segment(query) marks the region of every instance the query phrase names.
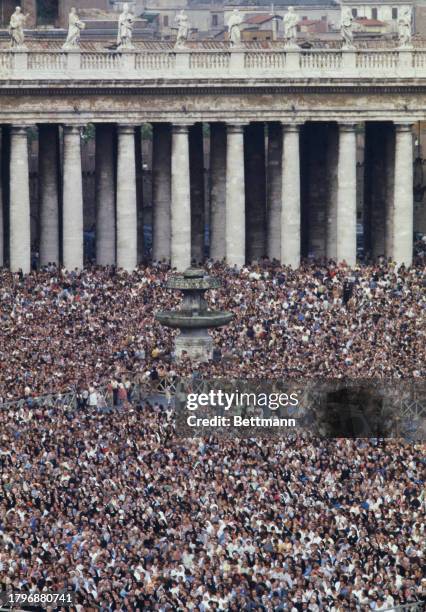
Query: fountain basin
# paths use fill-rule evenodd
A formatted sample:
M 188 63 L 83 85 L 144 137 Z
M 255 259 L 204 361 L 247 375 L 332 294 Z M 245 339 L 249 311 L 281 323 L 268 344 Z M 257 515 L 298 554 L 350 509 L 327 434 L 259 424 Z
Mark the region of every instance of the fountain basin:
M 234 314 L 229 312 L 221 312 L 209 311 L 201 313 L 191 313 L 176 310 L 178 311 L 164 311 L 157 313 L 155 318 L 162 324 L 168 327 L 183 329 L 193 329 L 214 328 L 226 325 L 234 318 Z

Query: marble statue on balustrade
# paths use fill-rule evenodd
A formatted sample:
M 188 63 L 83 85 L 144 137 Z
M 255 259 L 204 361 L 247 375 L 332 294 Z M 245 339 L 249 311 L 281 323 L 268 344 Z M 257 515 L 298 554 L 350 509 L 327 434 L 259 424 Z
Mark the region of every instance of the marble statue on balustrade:
M 10 45 L 12 49 L 17 50 L 25 50 L 26 48 L 24 43 L 25 39 L 24 32 L 24 26 L 28 16 L 23 14 L 19 5 L 11 16 L 8 30 L 10 37 Z
M 78 50 L 80 42 L 80 36 L 81 30 L 85 29 L 85 23 L 80 20 L 77 14 L 76 8 L 72 7 L 70 11 L 69 16 L 69 24 L 67 38 L 62 48 L 65 50 Z
M 188 37 L 190 25 L 188 19 L 188 17 L 182 9 L 179 14 L 176 16 L 175 21 L 177 22 L 178 26 L 177 38 L 176 39 L 175 48 L 185 48 Z
M 398 20 L 398 30 L 399 48 L 404 49 L 412 49 L 412 14 L 411 7 L 405 7 L 402 11 Z
M 118 24 L 117 47 L 118 50 L 129 50 L 134 48 L 132 41 L 133 28 L 134 16 L 130 11 L 129 7 L 126 2 L 123 6 L 123 12 L 120 14 Z
M 240 27 L 243 21 L 243 19 L 238 9 L 234 9 L 229 18 L 227 25 L 228 27 L 229 39 L 231 47 L 236 48 L 241 46 L 241 32 Z
M 284 30 L 285 48 L 299 48 L 296 42 L 297 36 L 297 27 L 299 20 L 299 16 L 295 13 L 294 7 L 290 6 L 285 16 L 283 22 Z
M 353 26 L 353 18 L 351 10 L 349 7 L 342 7 L 341 28 L 341 33 L 343 40 L 343 49 L 350 50 L 355 49 L 353 42 L 354 35 Z

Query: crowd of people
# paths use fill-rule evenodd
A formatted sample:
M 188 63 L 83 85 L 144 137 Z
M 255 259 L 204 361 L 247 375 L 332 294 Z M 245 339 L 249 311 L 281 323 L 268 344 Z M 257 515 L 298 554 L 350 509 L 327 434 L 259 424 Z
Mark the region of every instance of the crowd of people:
M 267 260 L 238 271 L 220 264 L 207 264 L 207 272 L 221 277 L 223 288 L 208 292 L 211 308 L 232 311 L 235 316 L 231 324 L 214 332 L 215 341 L 219 358 L 202 366 L 202 373 L 217 377 L 225 375 L 246 378 L 318 377 L 389 378 L 423 377 L 426 372 L 425 311 L 426 303 L 424 259 L 417 265 L 407 269 L 383 262 L 373 266 L 361 266 L 350 270 L 343 265 L 309 263 L 294 271 Z M 156 311 L 177 307 L 180 296 L 164 287 L 170 270 L 164 264 L 137 268 L 132 274 L 110 268 L 89 268 L 81 272 L 66 272 L 53 266 L 26 276 L 0 271 L 0 397 L 3 402 L 44 393 L 73 391 L 107 383 L 121 384 L 123 377 L 164 376 L 172 371 L 184 375 L 192 372 L 193 364 L 185 360 L 177 367 L 173 362 L 173 333 L 154 320 Z
M 34 592 L 67 590 L 76 594 L 75 610 L 207 612 L 221 610 L 276 612 L 388 610 L 402 604 L 422 601 L 426 590 L 422 567 L 424 541 L 424 445 L 392 440 L 318 440 L 304 434 L 276 440 L 258 439 L 183 439 L 176 434 L 171 406 L 139 399 L 134 391 L 135 381 L 166 379 L 195 374 L 191 360 L 173 361 L 173 333 L 154 320 L 156 311 L 178 307 L 182 297 L 164 287 L 171 270 L 164 264 L 151 264 L 129 273 L 109 267 L 67 272 L 52 265 L 27 275 L 0 270 L 0 590 Z M 237 270 L 220 263 L 206 263 L 206 273 L 220 277 L 223 286 L 208 293 L 211 308 L 231 311 L 236 316 L 228 326 L 214 331 L 215 359 L 197 367 L 197 376 L 273 379 L 286 377 L 424 379 L 426 372 L 426 330 L 425 251 L 419 250 L 411 268 L 383 261 L 350 269 L 343 264 L 310 262 L 295 271 L 268 260 Z M 36 399 L 54 393 L 56 399 Z M 106 386 L 106 396 L 96 391 Z
M 83 411 L 60 404 L 0 411 L 0 589 L 29 592 L 64 591 L 75 593 L 75 609 L 81 612 L 94 610 L 111 611 L 209 612 L 215 610 L 276 612 L 389 610 L 401 604 L 423 601 L 425 584 L 421 567 L 424 544 L 424 457 L 420 446 L 394 441 L 378 443 L 366 440 L 314 440 L 301 436 L 272 440 L 183 439 L 176 436 L 171 408 L 147 403 L 133 404 L 126 401 L 112 414 L 91 408 Z

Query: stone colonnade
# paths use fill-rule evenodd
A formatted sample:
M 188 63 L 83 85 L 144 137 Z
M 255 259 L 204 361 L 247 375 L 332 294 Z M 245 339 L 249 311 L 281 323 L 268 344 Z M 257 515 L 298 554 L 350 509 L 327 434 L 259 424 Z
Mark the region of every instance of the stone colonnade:
M 205 218 L 203 135 L 202 124 L 152 124 L 153 195 L 152 260 L 171 260 L 172 266 L 182 270 L 207 255 L 216 260 L 226 259 L 229 265 L 240 267 L 265 255 L 297 268 L 302 257 L 310 254 L 312 245 L 324 244 L 321 255 L 354 265 L 357 257 L 357 145 L 355 124 L 334 124 L 327 133 L 327 146 L 320 140 L 309 141 L 309 124 L 249 123 L 210 123 L 210 216 Z M 52 262 L 61 263 L 68 269 L 81 268 L 83 264 L 83 198 L 80 126 L 63 126 L 61 146 L 57 125 L 41 125 L 39 131 L 40 266 Z M 135 143 L 135 126 L 98 124 L 96 128 L 96 260 L 100 265 L 115 265 L 131 271 L 138 263 L 137 232 L 137 181 Z M 400 263 L 410 264 L 412 259 L 413 219 L 413 154 L 411 125 L 391 125 L 385 141 L 387 165 L 380 184 L 366 180 L 370 202 L 369 243 L 373 254 L 383 254 Z M 3 238 L 8 230 L 8 262 L 12 270 L 30 271 L 31 253 L 27 128 L 13 125 L 9 131 L 9 154 L 8 172 L 2 172 L 1 192 L 7 179 L 8 215 L 0 214 L 0 253 L 3 258 Z M 322 188 L 314 194 L 309 184 L 316 171 Z M 207 227 L 209 236 L 209 253 L 204 242 Z M 316 198 L 321 200 L 317 213 L 313 204 Z M 376 128 L 367 125 L 366 133 Z

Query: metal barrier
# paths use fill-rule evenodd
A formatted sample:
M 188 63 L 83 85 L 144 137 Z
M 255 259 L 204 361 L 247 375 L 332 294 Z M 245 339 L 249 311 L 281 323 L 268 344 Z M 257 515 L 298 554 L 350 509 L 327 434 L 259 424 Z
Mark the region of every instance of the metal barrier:
M 195 376 L 184 379 L 175 376 L 165 375 L 153 380 L 132 372 L 122 372 L 121 379 L 128 381 L 131 385 L 128 400 L 136 402 L 152 398 L 164 397 L 167 402 L 176 395 L 180 397 L 189 393 L 206 393 L 210 390 L 212 381 L 199 378 Z M 421 435 L 414 435 L 420 426 L 424 429 L 424 420 L 426 412 L 426 403 L 422 392 L 419 397 L 415 391 L 410 397 L 402 396 L 391 402 L 399 414 L 399 418 L 404 428 L 396 431 L 401 432 L 401 436 L 397 433 L 397 437 L 404 437 L 408 440 L 414 441 L 421 438 Z M 7 410 L 13 409 L 20 410 L 30 401 L 32 406 L 61 406 L 76 409 L 79 405 L 79 392 L 75 389 L 66 393 L 41 395 L 37 397 L 23 398 L 0 403 L 0 409 Z M 106 408 L 121 403 L 114 400 L 110 383 L 96 387 L 98 408 Z M 256 387 L 256 381 L 250 381 L 253 392 Z M 308 395 L 313 391 L 307 386 L 304 393 Z M 88 396 L 82 406 L 90 405 Z M 407 422 L 414 426 L 410 429 Z M 227 380 L 228 384 L 233 382 Z
M 158 395 L 167 397 L 175 394 L 176 390 L 176 382 L 177 378 L 174 376 L 163 376 L 155 380 L 145 380 L 141 381 L 139 376 L 132 378 L 130 376 L 126 378 L 131 384 L 131 399 L 135 400 L 139 400 L 153 396 Z M 19 410 L 30 402 L 32 406 L 50 406 L 61 405 L 76 408 L 78 404 L 78 394 L 77 389 L 66 393 L 47 394 L 14 400 L 0 403 L 0 409 L 6 410 L 13 409 Z M 112 393 L 109 388 L 109 385 L 103 385 L 96 388 L 100 405 L 104 403 L 107 405 L 112 402 Z
M 31 396 L 27 398 L 22 398 L 15 400 L 11 400 L 6 402 L 0 403 L 0 409 L 9 409 L 14 408 L 19 409 L 25 406 L 29 401 L 34 405 L 53 406 L 56 404 L 61 403 L 64 405 L 76 405 L 76 391 L 66 393 L 48 394 L 37 396 Z

